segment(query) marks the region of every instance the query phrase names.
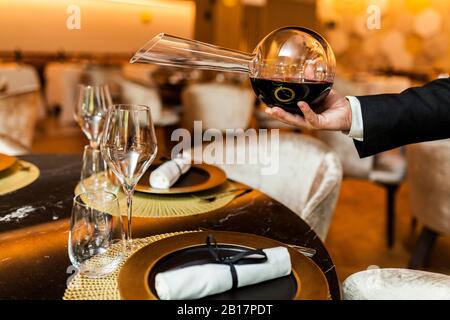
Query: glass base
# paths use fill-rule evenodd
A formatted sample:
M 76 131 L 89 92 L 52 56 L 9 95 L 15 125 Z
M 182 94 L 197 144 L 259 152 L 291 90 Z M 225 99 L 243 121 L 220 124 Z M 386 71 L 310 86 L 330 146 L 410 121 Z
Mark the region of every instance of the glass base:
M 102 278 L 107 276 L 115 272 L 124 258 L 123 252 L 112 255 L 105 252 L 105 254 L 99 254 L 79 265 L 78 269 L 81 274 L 89 278 Z

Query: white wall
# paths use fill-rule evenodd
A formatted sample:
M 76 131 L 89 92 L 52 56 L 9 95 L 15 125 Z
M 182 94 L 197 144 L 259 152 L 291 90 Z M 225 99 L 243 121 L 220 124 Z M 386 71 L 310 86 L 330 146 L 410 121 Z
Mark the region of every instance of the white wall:
M 0 0 L 0 51 L 20 49 L 25 52 L 29 51 L 38 52 L 54 52 L 59 49 L 67 52 L 110 53 L 132 53 L 157 33 L 164 32 L 184 37 L 193 37 L 194 33 L 195 13 L 195 3 L 190 1 L 133 0 Z M 76 5 L 80 7 L 81 19 L 80 30 L 69 30 L 66 26 L 66 21 L 70 15 L 66 11 L 69 5 Z

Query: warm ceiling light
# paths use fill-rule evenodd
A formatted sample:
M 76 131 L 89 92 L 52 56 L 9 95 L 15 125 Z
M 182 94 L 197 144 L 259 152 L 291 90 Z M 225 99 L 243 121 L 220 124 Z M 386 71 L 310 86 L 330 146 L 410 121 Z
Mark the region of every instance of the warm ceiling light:
M 142 6 L 161 7 L 172 7 L 176 4 L 164 1 L 146 0 L 102 0 L 100 1 L 122 4 L 137 5 Z

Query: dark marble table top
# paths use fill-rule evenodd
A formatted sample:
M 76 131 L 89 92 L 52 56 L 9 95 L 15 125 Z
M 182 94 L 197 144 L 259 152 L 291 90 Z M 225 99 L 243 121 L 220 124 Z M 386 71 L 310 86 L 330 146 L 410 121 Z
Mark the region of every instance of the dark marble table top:
M 81 156 L 55 155 L 31 155 L 21 158 L 37 165 L 41 171 L 40 177 L 32 184 L 15 192 L 0 197 L 0 299 L 61 299 L 65 290 L 67 281 L 74 271 L 70 264 L 67 252 L 67 240 L 74 187 L 78 183 L 81 166 Z M 176 231 L 193 230 L 201 228 L 217 230 L 245 232 L 265 236 L 282 242 L 315 248 L 317 252 L 313 259 L 326 275 L 329 285 L 332 299 L 340 299 L 340 288 L 334 265 L 325 247 L 313 230 L 299 217 L 286 207 L 261 192 L 255 190 L 219 209 L 205 214 L 185 217 L 161 218 L 133 218 L 133 237 L 140 237 Z M 10 214 L 11 219 L 1 219 Z M 22 214 L 17 215 L 18 209 Z

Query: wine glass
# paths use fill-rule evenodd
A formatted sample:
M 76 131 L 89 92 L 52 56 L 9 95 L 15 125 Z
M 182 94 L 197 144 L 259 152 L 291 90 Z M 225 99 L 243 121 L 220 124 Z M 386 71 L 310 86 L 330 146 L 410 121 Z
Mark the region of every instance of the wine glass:
M 127 197 L 127 214 L 128 218 L 127 239 L 127 246 L 131 251 L 132 247 L 132 199 L 136 184 L 149 167 L 156 155 L 157 151 L 157 143 L 150 107 L 140 105 L 124 104 L 112 105 L 108 112 L 106 124 L 101 143 L 101 151 L 104 158 L 110 168 L 118 178 Z
M 112 193 L 104 191 L 95 191 L 80 194 L 74 197 L 70 226 L 68 245 L 69 258 L 74 266 L 83 274 L 89 277 L 96 278 L 103 277 L 113 272 L 117 269 L 124 256 L 126 247 L 122 217 L 120 213 L 118 200 L 116 195 Z
M 97 149 L 99 145 L 108 109 L 112 102 L 108 86 L 104 85 L 93 86 L 91 85 L 79 85 L 78 90 L 78 97 L 74 117 L 77 122 L 88 139 L 89 139 L 90 145 L 93 149 Z
M 100 150 L 92 148 L 90 145 L 86 145 L 84 149 L 82 167 L 80 182 L 81 191 L 86 192 L 99 190 L 108 191 L 117 194 L 120 187 L 116 177 L 108 167 L 101 154 Z

